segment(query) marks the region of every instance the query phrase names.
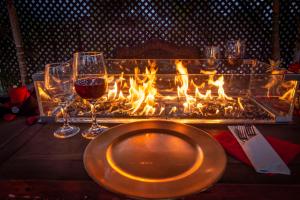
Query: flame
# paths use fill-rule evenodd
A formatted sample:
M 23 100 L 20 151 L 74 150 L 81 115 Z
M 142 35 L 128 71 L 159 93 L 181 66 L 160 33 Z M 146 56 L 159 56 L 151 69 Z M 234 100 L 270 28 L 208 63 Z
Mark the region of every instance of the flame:
M 204 83 L 206 82 L 204 82 L 199 85 L 198 85 L 193 81 L 195 80 L 191 80 L 191 85 L 196 88 L 204 88 L 206 84 Z
M 175 106 L 173 106 L 168 114 L 176 113 L 177 109 L 177 107 Z
M 108 99 L 115 99 L 117 95 L 118 91 L 118 89 L 117 82 L 114 83 L 114 88 L 113 89 L 108 91 Z
M 198 88 L 195 88 L 195 97 L 201 99 L 205 99 L 203 100 L 207 99 L 211 99 L 209 100 L 213 99 L 212 95 L 211 94 L 211 90 L 207 90 L 204 96 L 201 92 L 200 92 Z
M 270 97 L 270 89 L 274 86 L 276 85 L 279 80 L 280 79 L 276 76 L 272 76 L 270 80 L 269 79 L 268 83 L 263 86 L 263 88 L 267 89 L 267 97 Z
M 224 78 L 225 77 L 221 76 L 215 81 L 214 81 L 210 79 L 208 82 L 208 83 L 217 87 L 218 87 L 218 99 L 225 100 L 233 100 L 232 97 L 227 96 L 225 93 L 223 86 L 225 82 L 224 83 Z
M 201 75 L 202 74 L 210 75 L 214 75 L 218 72 L 215 70 L 200 70 Z
M 161 115 L 165 110 L 165 106 L 162 106 L 158 115 Z
M 188 96 L 187 93 L 189 84 L 189 80 L 187 68 L 183 66 L 182 62 L 180 61 L 176 61 L 176 69 L 178 73 L 178 76 L 175 77 L 175 83 L 177 83 L 177 82 L 182 85 L 180 86 L 178 86 L 177 89 L 178 96 Z
M 178 86 L 177 89 L 177 93 L 179 98 L 183 96 L 184 97 L 186 101 L 183 104 L 184 109 L 184 113 L 187 113 L 191 111 L 191 108 L 193 108 L 196 102 L 196 99 L 192 96 L 188 94 L 189 82 L 188 72 L 186 67 L 183 66 L 182 61 L 177 61 L 175 62 L 176 66 L 176 69 L 178 73 L 178 74 L 175 78 L 175 83 L 177 83 L 182 86 Z
M 283 82 L 281 85 L 282 76 L 279 76 L 285 73 L 284 72 L 283 70 L 272 70 L 272 75 L 275 75 L 270 77 L 268 83 L 263 86 L 263 88 L 267 89 L 267 97 L 271 97 L 270 92 L 272 88 L 275 88 L 277 93 L 281 93 L 281 89 L 288 90 L 282 94 L 279 98 L 281 100 L 292 101 L 293 98 L 296 91 L 297 83 L 297 81 L 291 81 Z
M 127 84 L 122 73 L 119 78 L 115 82 L 113 88 L 108 90 L 108 94 L 107 95 L 109 100 L 119 102 L 126 102 L 126 105 L 130 108 L 126 110 L 126 111 L 133 115 L 154 115 L 156 111 L 156 101 L 155 99 L 157 94 L 157 90 L 155 86 L 156 82 L 156 74 L 157 70 L 155 62 L 150 62 L 149 60 L 148 67 L 144 70 L 146 72 L 141 75 L 138 67 L 135 67 L 134 72 L 135 72 L 134 76 L 129 78 L 129 87 Z M 128 87 L 128 94 L 126 97 L 121 90 Z
M 117 99 L 117 101 L 123 101 L 127 98 L 124 97 L 122 90 L 121 92 L 120 90 L 119 95 Z
M 292 101 L 295 93 L 296 91 L 297 81 L 289 81 L 287 82 L 282 86 L 286 88 L 291 88 L 289 89 L 287 90 L 289 91 L 286 91 L 283 95 L 278 98 L 281 100 Z
M 263 88 L 267 89 L 267 97 L 270 97 L 270 92 L 273 87 L 276 87 L 277 84 L 281 82 L 282 78 L 283 77 L 279 75 L 284 75 L 286 71 L 286 69 L 281 69 L 277 67 L 280 65 L 280 61 L 274 61 L 270 59 L 269 62 L 270 60 L 271 70 L 270 68 L 272 76 L 273 75 L 275 75 L 270 77 L 268 83 L 263 86 Z
M 90 107 L 90 105 L 89 101 L 85 100 L 87 99 L 82 99 L 83 104 L 89 107 Z
M 243 110 L 243 105 L 241 104 L 241 100 L 235 100 L 226 94 L 224 88 L 225 82 L 223 76 L 216 76 L 217 70 L 204 71 L 200 71 L 201 74 L 208 75 L 208 78 L 204 82 L 196 83 L 198 79 L 194 79 L 189 76 L 187 68 L 182 61 L 176 60 L 175 62 L 176 66 L 175 87 L 174 89 L 166 89 L 167 95 L 160 95 L 156 87 L 157 81 L 157 71 L 158 69 L 155 62 L 148 61 L 148 65 L 142 74 L 140 68 L 136 67 L 134 69 L 134 74 L 125 79 L 123 73 L 118 77 L 109 76 L 110 86 L 106 98 L 110 103 L 109 112 L 114 113 L 124 113 L 135 116 L 150 116 L 171 115 L 178 112 L 189 114 L 193 112 L 204 115 L 217 115 L 221 112 L 230 113 L 235 109 L 232 106 L 228 107 L 227 102 L 232 101 L 230 105 L 240 106 L 238 107 Z M 222 107 L 209 109 L 211 104 L 218 104 Z M 165 102 L 162 104 L 158 103 L 160 102 Z
M 241 102 L 241 98 L 239 97 L 237 98 L 238 102 L 237 100 L 239 106 L 241 110 L 245 110 L 243 104 Z
M 175 96 L 170 96 L 166 95 L 168 96 L 163 96 L 162 99 L 165 100 L 174 100 L 178 98 Z
M 214 82 L 214 77 L 217 72 L 216 70 L 201 70 L 200 73 L 203 74 L 209 75 L 208 81 L 208 85 L 212 85 L 217 87 L 218 89 L 218 99 L 225 100 L 233 100 L 233 98 L 226 95 L 223 87 L 225 83 L 224 81 L 224 77 L 222 76 L 221 76 L 215 81 Z M 211 90 L 207 90 L 205 95 L 202 95 L 196 88 L 195 92 L 197 97 L 207 99 L 212 99 L 211 92 Z
M 227 106 L 224 108 L 225 114 L 226 116 L 227 114 L 232 112 L 233 110 L 233 106 Z
M 42 89 L 43 88 L 38 86 L 38 92 L 41 98 L 45 100 L 51 100 L 51 97 Z
M 202 108 L 203 110 L 204 105 L 200 103 L 199 102 L 196 106 L 197 110 L 198 108 L 198 113 L 199 111 L 202 115 L 203 113 Z
M 175 62 L 176 66 L 176 69 L 178 73 L 176 77 L 175 78 L 175 82 L 178 86 L 177 87 L 177 94 L 179 98 L 185 97 L 185 101 L 183 104 L 183 112 L 186 113 L 190 113 L 192 109 L 197 108 L 197 109 L 201 108 L 200 111 L 202 109 L 201 104 L 197 104 L 197 100 L 212 100 L 213 98 L 211 89 L 206 90 L 205 94 L 201 93 L 199 89 L 203 89 L 205 87 L 205 83 L 198 85 L 192 80 L 191 85 L 196 88 L 195 89 L 194 96 L 188 94 L 189 86 L 189 80 L 188 71 L 181 61 L 177 61 Z M 217 80 L 213 80 L 216 73 L 216 70 L 208 71 L 201 70 L 200 73 L 209 75 L 208 80 L 207 82 L 208 86 L 213 86 L 217 88 L 218 88 L 218 95 L 217 99 L 220 100 L 224 101 L 229 100 L 233 100 L 233 98 L 226 95 L 223 87 L 225 83 L 224 81 L 224 77 L 220 76 Z M 217 109 L 216 114 L 220 113 Z

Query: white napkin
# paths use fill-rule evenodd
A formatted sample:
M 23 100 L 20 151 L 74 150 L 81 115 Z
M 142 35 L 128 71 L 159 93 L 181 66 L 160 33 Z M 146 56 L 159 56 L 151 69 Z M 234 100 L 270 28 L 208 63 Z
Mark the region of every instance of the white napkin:
M 237 140 L 254 167 L 257 173 L 273 173 L 289 175 L 291 174 L 290 170 L 277 153 L 259 131 L 256 127 L 254 127 L 255 131 L 256 131 L 257 135 L 249 138 L 248 140 L 244 142 L 240 140 L 236 134 L 235 130 L 232 126 L 228 126 L 229 129 L 233 135 Z

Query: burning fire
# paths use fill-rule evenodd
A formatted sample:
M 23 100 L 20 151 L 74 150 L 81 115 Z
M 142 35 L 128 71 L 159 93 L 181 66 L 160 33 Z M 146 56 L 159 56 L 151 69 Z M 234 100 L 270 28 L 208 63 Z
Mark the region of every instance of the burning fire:
M 46 100 L 51 100 L 51 97 L 45 92 L 41 86 L 36 87 L 38 88 L 38 92 L 41 98 L 41 99 Z
M 149 60 L 148 66 L 145 70 L 145 73 L 141 74 L 139 69 L 137 66 L 134 70 L 135 72 L 134 76 L 129 78 L 129 86 L 126 84 L 123 72 L 120 76 L 115 82 L 113 88 L 108 90 L 107 99 L 113 102 L 123 102 L 128 109 L 122 112 L 127 112 L 133 115 L 153 115 L 156 111 L 156 96 L 158 93 L 156 87 L 156 76 L 157 68 L 155 62 L 150 62 Z M 122 90 L 126 88 L 129 95 L 125 96 Z M 162 107 L 159 113 L 162 113 L 164 109 Z
M 291 102 L 293 99 L 294 95 L 296 91 L 297 81 L 289 81 L 287 82 L 282 85 L 284 89 L 285 88 L 288 89 L 283 95 L 278 98 L 281 100 L 285 100 Z
M 197 99 L 207 101 L 215 99 L 212 95 L 212 90 L 208 89 L 203 95 L 200 91 L 200 89 L 204 87 L 206 83 L 203 83 L 199 86 L 196 85 L 192 79 L 191 84 L 195 89 L 194 95 L 190 95 L 188 94 L 189 86 L 189 80 L 187 68 L 185 67 L 181 61 L 177 61 L 176 63 L 176 67 L 178 74 L 175 79 L 175 83 L 179 83 L 177 84 L 181 85 L 177 87 L 177 91 L 178 95 L 179 98 L 183 97 L 185 98 L 185 102 L 183 104 L 184 109 L 184 113 L 188 113 L 191 109 L 195 109 L 195 108 L 199 110 L 199 112 L 202 112 L 203 104 L 199 103 Z M 217 93 L 218 93 L 217 99 L 223 101 L 229 100 L 233 100 L 233 98 L 226 95 L 223 87 L 225 83 L 224 81 L 224 77 L 222 76 L 218 77 L 216 81 L 214 79 L 216 72 L 215 70 L 211 71 L 205 71 L 201 70 L 200 73 L 204 74 L 209 75 L 209 77 L 207 83 L 208 86 L 214 86 L 218 89 Z
M 297 83 L 297 81 L 290 81 L 282 82 L 282 75 L 284 74 L 284 70 L 272 70 L 271 75 L 272 73 L 272 75 L 269 80 L 264 86 L 265 89 L 267 89 L 267 97 L 277 96 L 278 94 L 282 94 L 282 95 L 278 97 L 280 100 L 291 102 L 293 99 L 294 95 L 296 91 Z M 271 94 L 271 90 L 273 90 L 273 91 Z
M 139 70 L 136 66 L 135 71 L 135 78 L 130 78 L 130 82 L 129 95 L 127 98 L 131 107 L 129 110 L 132 115 L 140 110 L 139 115 L 152 115 L 154 114 L 156 110 L 155 106 L 156 102 L 155 101 L 155 97 L 157 93 L 157 90 L 155 86 L 156 80 L 156 76 L 157 69 L 155 63 L 153 63 L 149 62 L 149 66 L 146 69 L 144 75 L 145 75 L 143 79 L 141 80 L 138 75 L 139 71 Z
M 225 81 L 223 76 L 218 76 L 215 71 L 200 71 L 200 73 L 209 76 L 204 82 L 197 84 L 193 78 L 189 77 L 188 70 L 182 61 L 177 61 L 175 62 L 177 74 L 175 76 L 173 84 L 175 84 L 176 89 L 168 89 L 168 95 L 160 94 L 157 89 L 157 74 L 158 69 L 155 62 L 148 61 L 148 65 L 142 74 L 137 66 L 134 70 L 134 75 L 125 78 L 123 73 L 117 78 L 111 77 L 107 77 L 109 85 L 111 85 L 105 98 L 109 101 L 109 113 L 125 113 L 134 116 L 153 116 L 170 115 L 175 116 L 179 113 L 189 114 L 194 113 L 199 113 L 203 115 L 214 115 L 222 112 L 226 114 L 235 111 L 234 107 L 239 107 L 239 109 L 244 110 L 244 108 L 241 99 L 236 100 L 226 94 L 224 89 Z M 222 108 L 218 107 L 213 110 L 209 106 L 219 104 Z M 208 109 L 210 113 L 206 113 Z
M 182 61 L 178 60 L 172 63 L 158 61 L 162 64 L 160 71 L 169 74 L 158 74 L 158 66 L 156 61 L 148 61 L 148 62 L 132 61 L 129 67 L 119 67 L 124 73 L 116 74 L 109 74 L 105 76 L 107 83 L 107 93 L 98 100 L 97 107 L 98 115 L 108 118 L 122 119 L 124 118 L 143 119 L 149 117 L 155 118 L 192 119 L 218 120 L 223 119 L 273 119 L 274 117 L 270 111 L 263 108 L 265 99 L 272 100 L 276 103 L 280 101 L 280 106 L 284 108 L 285 104 L 289 104 L 293 100 L 297 85 L 297 81 L 283 81 L 281 74 L 272 73 L 271 77 L 263 75 L 263 78 L 258 79 L 254 76 L 254 85 L 251 86 L 253 79 L 244 79 L 244 74 L 236 75 L 237 81 L 231 81 L 235 77 L 230 74 L 226 75 L 218 74 L 216 70 L 209 70 L 210 68 L 205 67 L 206 63 L 201 64 L 200 68 L 208 69 L 196 71 L 198 66 L 197 62 L 186 60 Z M 88 101 L 78 98 L 74 102 L 72 112 L 79 116 L 89 116 Z M 37 85 L 39 94 L 43 100 L 53 101 L 42 87 Z M 265 84 L 259 86 L 264 88 L 256 94 L 252 95 L 252 90 L 256 89 L 255 84 L 261 84 L 262 80 Z M 236 88 L 228 88 L 227 81 L 232 85 L 246 82 L 246 84 Z M 132 63 L 140 63 L 144 68 L 139 68 L 137 64 L 131 69 Z M 174 66 L 177 73 L 168 73 L 169 67 L 174 70 Z M 265 92 L 267 94 L 269 98 L 265 98 Z

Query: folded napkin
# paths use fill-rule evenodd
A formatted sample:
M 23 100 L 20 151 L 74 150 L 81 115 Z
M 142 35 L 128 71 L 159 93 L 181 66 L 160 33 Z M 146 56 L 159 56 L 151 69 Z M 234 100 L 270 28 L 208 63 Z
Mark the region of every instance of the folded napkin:
M 246 164 L 250 166 L 252 166 L 251 162 L 250 161 L 237 141 L 230 131 L 224 131 L 214 136 L 217 141 L 221 144 L 228 154 L 229 154 L 234 157 Z M 275 138 L 271 136 L 265 136 L 266 139 L 281 158 L 286 164 L 290 163 L 300 152 L 300 145 L 291 143 L 290 142 Z

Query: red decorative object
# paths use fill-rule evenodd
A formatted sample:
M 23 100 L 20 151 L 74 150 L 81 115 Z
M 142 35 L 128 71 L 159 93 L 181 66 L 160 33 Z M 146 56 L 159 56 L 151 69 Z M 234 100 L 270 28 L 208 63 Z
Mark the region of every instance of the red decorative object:
M 22 105 L 25 100 L 30 96 L 30 94 L 26 86 L 20 86 L 22 87 L 12 88 L 10 89 L 8 93 L 10 98 L 10 102 L 12 106 L 18 106 Z
M 250 166 L 252 166 L 252 165 L 250 161 L 244 152 L 241 147 L 232 134 L 228 131 L 224 131 L 215 136 L 215 139 L 223 146 L 227 153 L 241 161 L 246 164 Z M 265 137 L 270 144 L 286 164 L 290 163 L 300 152 L 300 145 L 291 143 L 286 141 L 275 138 L 270 136 Z
M 1 112 L 0 111 L 1 115 L 5 121 L 11 121 L 15 119 L 16 119 L 17 115 L 20 115 L 31 116 L 26 119 L 26 124 L 31 125 L 37 122 L 38 118 L 36 115 L 38 114 L 37 102 L 35 96 L 34 92 L 29 92 L 26 86 L 20 86 L 22 87 L 12 88 L 8 91 L 9 96 L 9 100 L 3 103 L 0 108 Z

